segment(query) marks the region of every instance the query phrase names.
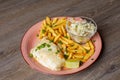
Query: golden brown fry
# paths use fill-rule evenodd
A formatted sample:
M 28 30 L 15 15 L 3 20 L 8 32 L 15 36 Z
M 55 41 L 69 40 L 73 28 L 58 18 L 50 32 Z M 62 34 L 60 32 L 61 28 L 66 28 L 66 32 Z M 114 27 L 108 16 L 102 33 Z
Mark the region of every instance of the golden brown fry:
M 46 23 L 49 25 L 51 25 L 51 21 L 49 17 L 46 17 Z
M 61 41 L 63 41 L 61 42 L 65 44 L 68 45 L 68 42 L 64 40 L 61 38 L 58 39 Z
M 63 35 L 62 32 L 61 28 L 58 29 L 60 34 Z
M 60 34 L 58 31 L 59 30 L 55 30 L 55 32 L 57 35 Z
M 93 49 L 94 49 L 93 43 L 90 41 L 89 42 L 90 48 Z
M 58 20 L 54 25 L 62 25 L 60 24 L 65 25 L 66 21 L 66 19 L 62 18 Z
M 54 42 L 56 42 L 58 40 L 61 35 L 59 33 L 58 36 L 55 37 Z
M 94 54 L 94 49 L 90 50 L 88 54 L 91 56 Z
M 66 36 L 66 32 L 64 27 L 62 26 L 61 25 L 61 29 L 64 35 L 65 36 Z
M 68 59 L 72 59 L 71 58 L 73 54 L 74 53 L 69 53 L 68 58 Z
M 58 21 L 58 18 L 54 18 L 52 22 L 52 26 L 53 25 Z
M 78 45 L 74 45 L 67 48 L 71 49 L 74 49 L 78 48 Z
M 55 30 L 60 28 L 62 26 L 57 25 L 59 26 L 54 26 L 53 29 Z
M 64 44 L 62 44 L 62 47 L 65 52 L 66 50 L 66 45 Z
M 93 49 L 88 52 L 90 53 L 87 53 L 83 59 L 84 62 L 88 60 L 94 53 L 94 49 Z
M 84 44 L 83 47 L 84 48 L 87 50 L 90 50 L 90 47 L 88 42 Z
M 54 35 L 52 36 L 57 36 L 57 35 L 51 27 L 47 26 L 48 30 Z
M 49 35 L 47 35 L 49 39 L 50 39 L 52 35 L 49 31 L 48 34 Z
M 67 35 L 68 39 L 70 39 L 70 36 L 68 32 Z
M 40 31 L 39 36 L 40 39 L 42 39 L 42 31 Z
M 91 56 L 88 54 L 86 54 L 84 58 L 84 60 L 86 60 Z
M 52 35 L 51 34 L 50 40 L 54 41 L 54 38 L 56 38 Z
M 72 55 L 77 58 L 83 58 L 85 56 L 77 54 L 76 54 Z
M 73 43 L 73 41 L 62 36 L 61 38 L 65 41 L 69 43 L 69 44 Z
M 47 25 L 46 20 L 44 20 L 42 24 L 44 27 Z

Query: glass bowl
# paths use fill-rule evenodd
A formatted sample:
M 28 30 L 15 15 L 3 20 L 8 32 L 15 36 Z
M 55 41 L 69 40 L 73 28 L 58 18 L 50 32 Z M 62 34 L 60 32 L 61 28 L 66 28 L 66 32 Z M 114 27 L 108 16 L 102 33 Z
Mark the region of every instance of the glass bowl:
M 94 32 L 89 34 L 90 35 L 84 36 L 82 36 L 74 34 L 72 31 L 70 31 L 69 27 L 71 26 L 68 26 L 68 20 L 66 24 L 66 29 L 70 36 L 75 42 L 83 44 L 84 43 L 85 43 L 90 40 L 92 36 L 94 36 L 97 31 L 97 25 L 95 21 L 91 18 L 86 17 L 82 16 L 80 17 L 72 17 L 76 20 L 75 21 L 85 20 L 90 23 L 93 23 L 95 27 L 94 30 Z M 68 19 L 72 18 L 70 17 L 66 18 Z

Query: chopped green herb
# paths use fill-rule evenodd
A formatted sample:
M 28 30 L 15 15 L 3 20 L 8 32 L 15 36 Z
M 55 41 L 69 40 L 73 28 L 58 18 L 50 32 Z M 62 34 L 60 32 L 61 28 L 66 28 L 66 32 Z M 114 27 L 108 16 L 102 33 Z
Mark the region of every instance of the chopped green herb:
M 68 55 L 64 54 L 64 58 L 67 59 L 68 57 Z
M 46 44 L 48 48 L 49 47 L 52 45 Z
M 39 34 L 35 35 L 38 37 L 39 37 Z
M 79 25 L 74 26 L 77 28 L 78 26 Z
M 30 53 L 29 56 L 31 59 L 33 56 L 33 54 Z
M 77 53 L 77 50 L 75 50 L 75 53 Z
M 68 38 L 68 36 L 63 36 L 66 38 Z
M 85 49 L 87 54 L 88 53 L 89 53 L 90 50 Z
M 35 49 L 36 52 L 38 49 Z
M 47 32 L 43 29 L 42 32 L 43 33 Z
M 59 44 L 63 44 L 62 41 L 58 41 Z
M 39 46 L 40 48 L 44 48 L 46 45 L 46 43 L 44 43 Z
M 84 62 L 80 61 L 80 65 L 84 64 L 82 63 Z
M 92 42 L 96 42 L 96 40 L 92 40 Z
M 58 54 L 60 51 L 61 50 L 57 50 L 56 54 Z
M 53 49 L 48 49 L 48 51 L 51 51 Z
M 40 49 L 45 47 L 46 45 L 46 43 L 41 44 L 40 47 L 39 45 L 35 51 L 40 50 Z
M 49 40 L 50 43 L 54 41 L 53 40 Z

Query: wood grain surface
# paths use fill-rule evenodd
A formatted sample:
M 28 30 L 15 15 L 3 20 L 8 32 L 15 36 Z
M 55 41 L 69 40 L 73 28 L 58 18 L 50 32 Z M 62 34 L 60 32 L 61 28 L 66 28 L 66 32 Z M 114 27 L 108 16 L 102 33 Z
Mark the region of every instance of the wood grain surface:
M 120 0 L 0 0 L 0 80 L 120 80 Z M 33 25 L 39 21 L 45 18 L 47 16 L 53 17 L 56 16 L 85 16 L 90 17 L 94 19 L 98 25 L 98 31 L 100 34 L 102 38 L 103 43 L 103 47 L 100 55 L 96 62 L 86 69 L 80 72 L 71 75 L 59 76 L 44 74 L 35 70 L 31 69 L 26 63 L 23 58 L 20 51 L 20 44 L 22 37 L 27 30 Z

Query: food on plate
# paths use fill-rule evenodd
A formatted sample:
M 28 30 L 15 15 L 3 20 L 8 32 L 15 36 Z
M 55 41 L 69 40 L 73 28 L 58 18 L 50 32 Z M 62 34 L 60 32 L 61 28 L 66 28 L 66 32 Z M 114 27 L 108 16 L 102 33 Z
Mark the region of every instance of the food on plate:
M 68 18 L 66 17 L 56 18 L 52 18 L 46 17 L 46 19 L 42 22 L 40 31 L 38 35 L 39 40 L 40 38 L 40 43 L 38 45 L 31 49 L 31 54 L 32 54 L 34 59 L 36 59 L 39 63 L 48 68 L 52 70 L 54 70 L 59 71 L 57 70 L 62 70 L 62 67 L 69 68 L 77 68 L 79 67 L 84 63 L 94 54 L 95 48 L 91 40 L 90 40 L 83 44 L 80 44 L 74 41 L 71 36 L 70 34 L 66 29 L 67 26 L 66 25 Z M 82 25 L 81 23 L 73 21 L 76 23 L 69 23 L 74 25 L 72 27 L 75 25 L 79 26 Z M 73 30 L 73 33 L 79 34 L 80 35 L 84 35 L 82 33 L 78 31 L 79 32 Z M 88 34 L 84 34 L 85 35 L 85 36 L 91 34 L 91 33 L 93 29 L 91 28 L 89 29 L 92 29 L 90 33 L 89 31 Z M 83 28 L 83 32 L 86 33 L 84 32 L 87 28 L 84 30 Z M 82 29 L 76 28 L 82 31 Z M 88 23 L 84 23 L 87 25 L 88 25 Z M 72 30 L 71 28 L 70 30 Z
M 97 28 L 95 23 L 92 19 L 84 17 L 82 18 L 77 19 L 73 18 L 68 18 L 67 21 L 67 26 L 66 24 L 67 28 L 66 26 L 68 32 L 69 32 L 70 35 L 72 39 L 79 43 L 86 43 L 96 32 Z
M 72 59 L 74 60 L 70 59 L 72 60 L 66 60 L 65 63 L 66 68 L 79 68 L 80 62 L 81 64 L 80 60 L 76 60 Z
M 62 53 L 61 52 L 57 46 L 52 42 L 49 42 L 51 41 L 46 38 L 43 38 L 38 45 L 33 48 L 30 53 L 31 54 L 33 55 L 33 59 L 34 57 L 39 63 L 48 68 L 52 70 L 59 71 L 57 70 L 61 70 L 62 66 L 63 67 L 65 60 Z

